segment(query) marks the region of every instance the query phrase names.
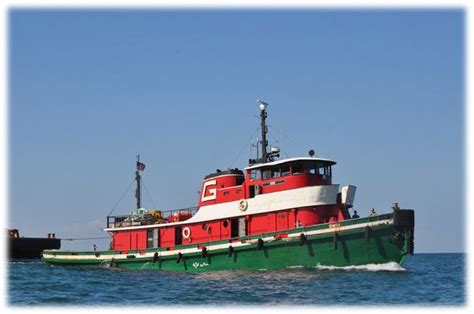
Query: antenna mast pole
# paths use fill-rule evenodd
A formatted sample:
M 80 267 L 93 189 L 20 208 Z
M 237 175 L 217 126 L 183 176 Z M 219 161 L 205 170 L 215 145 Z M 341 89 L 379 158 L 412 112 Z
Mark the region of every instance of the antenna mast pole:
M 262 163 L 266 163 L 267 161 L 267 142 L 266 135 L 268 131 L 268 129 L 266 125 L 266 121 L 267 115 L 266 108 L 268 104 L 260 100 L 259 101 L 259 106 L 261 111 L 260 115 L 261 119 L 261 126 L 262 138 L 261 142 L 262 146 Z
M 137 155 L 137 165 L 136 174 L 135 178 L 137 186 L 136 188 L 136 192 L 137 208 L 141 208 L 141 177 L 139 173 L 140 157 L 141 156 Z

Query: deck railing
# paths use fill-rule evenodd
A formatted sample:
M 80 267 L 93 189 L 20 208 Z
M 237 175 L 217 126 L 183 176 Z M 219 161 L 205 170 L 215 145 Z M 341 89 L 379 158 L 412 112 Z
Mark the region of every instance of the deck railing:
M 161 211 L 161 218 L 157 218 L 156 216 L 148 215 L 146 214 L 142 216 L 136 217 L 130 214 L 125 215 L 107 216 L 106 228 L 128 227 L 133 226 L 137 226 L 148 225 L 152 224 L 173 222 L 182 221 L 186 220 L 194 216 L 198 209 L 198 207 L 188 207 L 186 208 L 171 210 Z

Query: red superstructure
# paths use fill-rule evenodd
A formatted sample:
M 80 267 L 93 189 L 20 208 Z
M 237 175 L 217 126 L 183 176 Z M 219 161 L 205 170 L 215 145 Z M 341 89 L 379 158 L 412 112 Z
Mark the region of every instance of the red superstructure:
M 158 211 L 147 211 L 140 208 L 140 171 L 144 170 L 144 165 L 138 162 L 136 175 L 137 181 L 137 212 L 124 216 L 108 217 L 108 225 L 106 229 L 112 236 L 111 249 L 123 252 L 128 250 L 152 248 L 173 248 L 179 245 L 195 244 L 199 246 L 206 242 L 225 240 L 231 242 L 239 237 L 281 231 L 281 237 L 285 237 L 291 229 L 323 223 L 340 221 L 350 218 L 348 210 L 352 205 L 355 192 L 355 186 L 340 186 L 332 183 L 332 167 L 337 163 L 331 160 L 314 156 L 314 152 L 310 150 L 310 157 L 292 158 L 276 160 L 279 151 L 274 149 L 267 153 L 266 131 L 266 103 L 260 102 L 262 125 L 262 158 L 249 161 L 250 165 L 242 171 L 236 168 L 222 171 L 218 170 L 204 178 L 197 207 L 165 213 Z

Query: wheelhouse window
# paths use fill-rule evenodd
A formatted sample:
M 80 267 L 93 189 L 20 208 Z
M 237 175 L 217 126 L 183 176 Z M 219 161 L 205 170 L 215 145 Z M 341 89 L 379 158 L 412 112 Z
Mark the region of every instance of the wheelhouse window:
M 287 176 L 291 174 L 290 165 L 289 163 L 286 163 L 281 165 L 281 175 L 283 176 Z
M 312 174 L 312 175 L 317 174 L 319 174 L 319 169 L 315 161 L 305 161 L 304 164 L 304 169 L 305 173 Z
M 272 170 L 272 178 L 275 178 L 280 177 L 280 170 L 279 166 L 273 166 L 271 170 Z
M 324 176 L 326 176 L 330 177 L 332 175 L 332 171 L 331 166 L 327 165 L 323 168 L 324 170 Z
M 329 163 L 322 162 L 318 162 L 316 163 L 318 174 L 329 177 L 332 175 L 332 171 L 331 166 Z
M 268 180 L 274 178 L 282 177 L 292 175 L 308 174 L 329 177 L 332 175 L 331 166 L 330 162 L 307 160 L 299 160 L 297 161 L 289 162 L 273 166 L 268 166 L 256 169 L 251 169 L 249 173 L 250 180 Z
M 250 180 L 260 180 L 261 178 L 261 173 L 260 169 L 252 169 L 250 172 Z
M 271 176 L 272 172 L 270 168 L 266 167 L 268 168 L 263 168 L 262 171 L 262 178 L 263 180 L 267 180 L 271 178 Z
M 238 176 L 236 179 L 236 185 L 242 185 L 245 180 L 246 179 L 242 176 Z
M 311 175 L 316 175 L 328 177 L 332 176 L 331 169 L 331 162 L 316 161 L 310 160 L 303 161 L 296 161 L 291 163 L 292 175 L 304 174 L 303 173 Z M 283 168 L 282 171 L 283 174 Z
M 292 170 L 292 174 L 295 175 L 302 174 L 303 172 L 303 165 L 301 161 L 296 161 L 298 162 L 293 162 L 291 166 Z

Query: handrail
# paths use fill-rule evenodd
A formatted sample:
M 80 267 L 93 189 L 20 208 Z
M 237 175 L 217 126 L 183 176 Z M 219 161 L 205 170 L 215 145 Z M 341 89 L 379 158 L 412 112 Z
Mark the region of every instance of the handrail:
M 191 213 L 191 217 L 194 216 L 198 209 L 198 207 L 194 206 L 195 207 L 180 208 L 182 209 L 167 210 L 165 211 L 161 210 L 162 215 L 164 219 L 165 220 L 166 220 L 165 216 L 168 216 L 183 212 L 189 212 Z M 132 215 L 130 214 L 126 214 L 124 215 L 107 216 L 107 225 L 106 223 L 107 228 L 109 228 L 113 227 L 117 223 L 127 221 L 125 220 L 132 217 Z M 134 221 L 130 220 L 126 222 L 134 223 L 132 222 L 136 222 L 138 226 L 139 225 L 153 224 L 157 222 L 154 220 L 136 220 Z

